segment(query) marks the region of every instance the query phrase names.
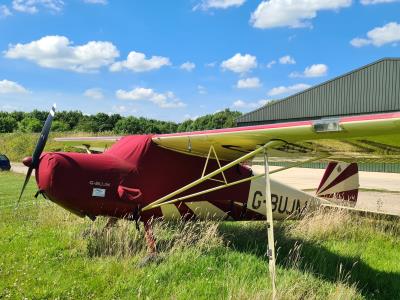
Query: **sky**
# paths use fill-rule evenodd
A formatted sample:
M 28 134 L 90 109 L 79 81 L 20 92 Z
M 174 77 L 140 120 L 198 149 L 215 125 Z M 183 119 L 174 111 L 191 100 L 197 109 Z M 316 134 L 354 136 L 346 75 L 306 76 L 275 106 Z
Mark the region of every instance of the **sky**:
M 98 112 L 115 113 L 180 122 L 228 108 L 245 112 L 251 111 L 273 99 L 280 99 L 385 57 L 400 57 L 400 0 L 208 0 L 139 1 L 95 0 L 0 0 L 0 111 L 30 111 L 34 109 L 47 110 L 56 102 L 59 110 L 79 110 L 86 114 L 94 114 Z

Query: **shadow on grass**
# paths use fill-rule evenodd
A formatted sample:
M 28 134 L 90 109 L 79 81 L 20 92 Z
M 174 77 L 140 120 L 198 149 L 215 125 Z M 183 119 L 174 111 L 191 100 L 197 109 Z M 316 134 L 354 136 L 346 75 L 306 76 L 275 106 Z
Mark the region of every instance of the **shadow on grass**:
M 372 268 L 357 257 L 342 256 L 332 252 L 320 245 L 300 239 L 294 239 L 287 236 L 281 226 L 275 226 L 276 249 L 278 253 L 277 260 L 277 264 L 284 268 L 296 268 L 301 270 L 310 272 L 322 279 L 333 283 L 338 282 L 338 279 L 344 279 L 350 284 L 355 283 L 363 295 L 368 299 L 398 299 L 400 296 L 400 273 L 385 272 L 376 270 Z M 265 260 L 266 260 L 266 231 L 263 226 L 239 227 L 226 222 L 221 224 L 220 229 L 221 234 L 225 236 L 231 247 L 238 251 L 256 255 Z M 301 244 L 301 259 L 294 263 L 290 261 L 293 257 L 293 249 L 298 249 Z

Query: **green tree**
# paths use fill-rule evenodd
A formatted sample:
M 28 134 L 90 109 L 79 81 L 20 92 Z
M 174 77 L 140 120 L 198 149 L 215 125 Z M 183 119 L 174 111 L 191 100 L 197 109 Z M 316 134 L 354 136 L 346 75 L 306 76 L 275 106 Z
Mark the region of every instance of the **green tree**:
M 69 131 L 70 129 L 69 124 L 62 121 L 58 121 L 57 120 L 53 121 L 51 129 L 52 131 L 61 132 Z
M 191 126 L 193 122 L 193 120 L 189 119 L 190 120 L 186 120 L 178 125 L 177 130 L 177 132 L 186 132 L 191 131 Z
M 112 130 L 113 128 L 112 124 L 110 124 L 109 119 L 110 119 L 108 114 L 103 113 L 98 113 L 92 117 L 92 120 L 94 124 L 95 128 L 93 128 L 94 133 L 95 132 L 98 132 Z
M 42 128 L 43 124 L 38 119 L 30 117 L 26 117 L 20 121 L 18 125 L 18 129 L 23 132 L 40 132 Z
M 55 121 L 61 121 L 68 124 L 70 130 L 74 130 L 84 116 L 83 116 L 82 112 L 78 111 L 60 111 L 55 114 Z
M 180 124 L 177 131 L 182 131 L 179 129 L 183 129 L 183 131 L 193 131 L 204 130 L 225 128 L 234 127 L 236 123 L 235 121 L 242 113 L 235 111 L 231 111 L 228 109 L 223 110 L 225 111 L 221 111 L 214 114 L 211 114 L 200 117 L 193 121 L 186 121 Z
M 29 113 L 28 112 L 28 116 L 34 119 L 36 119 L 40 121 L 42 123 L 44 123 L 47 118 L 48 114 L 48 111 L 40 111 L 36 109 Z
M 26 113 L 19 111 L 14 111 L 8 114 L 13 118 L 18 122 L 19 122 L 24 118 Z
M 114 130 L 116 133 L 123 134 L 137 134 L 142 132 L 141 126 L 143 125 L 138 118 L 131 116 L 129 116 L 118 121 L 115 126 Z
M 111 125 L 111 129 L 113 130 L 117 122 L 122 119 L 122 116 L 118 114 L 113 114 L 109 116 L 109 124 Z
M 98 132 L 97 128 L 97 124 L 94 119 L 90 116 L 82 116 L 75 128 L 77 131 L 90 132 Z
M 0 117 L 0 133 L 4 133 L 13 132 L 16 128 L 17 130 L 18 125 L 17 121 L 15 119 L 8 115 L 3 115 L 1 116 Z

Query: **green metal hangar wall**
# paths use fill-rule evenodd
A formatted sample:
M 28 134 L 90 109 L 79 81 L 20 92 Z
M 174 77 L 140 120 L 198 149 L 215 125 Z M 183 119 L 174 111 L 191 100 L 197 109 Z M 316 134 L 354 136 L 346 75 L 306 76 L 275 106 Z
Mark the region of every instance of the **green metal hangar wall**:
M 311 88 L 268 105 L 243 115 L 236 120 L 238 126 L 244 126 L 303 120 L 310 120 L 341 116 L 368 114 L 387 112 L 400 111 L 400 58 L 385 58 L 318 85 Z M 383 164 L 372 164 L 360 166 L 360 168 L 369 171 L 396 172 L 400 173 L 400 164 Z M 309 167 L 323 167 L 322 165 L 314 164 Z
M 238 126 L 243 126 L 302 120 L 310 120 L 330 117 L 365 114 L 400 111 L 400 58 L 385 58 L 365 66 L 286 98 L 243 115 L 236 120 Z

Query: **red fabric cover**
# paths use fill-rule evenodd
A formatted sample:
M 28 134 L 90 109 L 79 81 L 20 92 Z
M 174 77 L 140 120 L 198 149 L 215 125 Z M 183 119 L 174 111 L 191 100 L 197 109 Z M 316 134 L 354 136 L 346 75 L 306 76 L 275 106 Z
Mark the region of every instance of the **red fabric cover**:
M 94 216 L 103 215 L 118 217 L 123 217 L 136 212 L 138 206 L 142 207 L 164 196 L 201 177 L 205 159 L 180 153 L 163 148 L 153 143 L 151 134 L 124 137 L 103 154 L 49 153 L 42 156 L 37 175 L 38 186 L 55 202 L 66 208 L 82 215 Z M 244 210 L 233 205 L 233 201 L 246 202 L 248 197 L 250 182 L 247 182 L 191 199 L 190 201 L 208 200 L 225 211 L 230 211 L 231 216 L 236 219 Z M 251 176 L 251 170 L 245 167 L 239 166 L 229 169 L 224 173 L 229 182 Z M 180 196 L 220 185 L 221 183 L 208 180 Z M 142 214 L 143 219 L 162 216 L 161 209 L 157 208 Z M 94 188 L 105 189 L 105 197 L 96 197 L 92 195 Z M 210 172 L 218 167 L 216 161 L 210 160 L 207 170 Z M 188 207 L 183 204 L 178 209 L 192 213 Z
M 119 200 L 117 189 L 122 178 L 131 172 L 133 166 L 126 161 L 117 158 L 112 156 L 98 154 L 64 153 L 44 153 L 41 158 L 36 174 L 36 178 L 39 188 L 44 191 L 48 195 L 50 199 L 62 206 L 80 215 L 86 215 L 95 216 L 111 210 L 116 210 L 115 202 Z M 93 188 L 105 189 L 105 197 L 92 197 Z M 130 209 L 131 211 L 131 206 L 122 204 L 116 211 Z
M 128 162 L 134 167 L 140 164 L 141 158 L 145 155 L 149 148 L 152 143 L 152 135 L 135 135 L 131 136 L 127 136 L 122 138 L 103 154 L 105 155 L 111 155 L 120 159 Z
M 201 177 L 201 175 L 205 162 L 205 158 L 189 155 L 166 149 L 159 146 L 152 142 L 152 136 L 129 136 L 124 138 L 105 153 L 109 155 L 114 155 L 120 158 L 128 160 L 131 164 L 135 166 L 135 170 L 122 179 L 121 185 L 142 190 L 143 196 L 141 204 L 142 207 L 164 196 Z M 246 182 L 226 189 L 224 189 L 191 199 L 190 201 L 199 201 L 204 200 L 211 201 L 216 205 L 225 210 L 230 211 L 237 217 L 243 210 L 231 205 L 232 201 L 247 201 L 250 183 Z M 225 174 L 229 182 L 247 177 L 251 175 L 251 170 L 242 166 L 238 166 L 226 171 Z M 193 193 L 222 184 L 214 181 L 206 181 L 184 193 L 180 194 L 180 196 Z M 156 209 L 142 215 L 144 218 L 152 216 L 162 216 L 161 209 Z M 210 160 L 207 170 L 209 172 L 219 168 L 215 160 Z M 187 213 L 186 205 L 182 205 L 179 209 Z M 223 165 L 227 162 L 221 162 Z

